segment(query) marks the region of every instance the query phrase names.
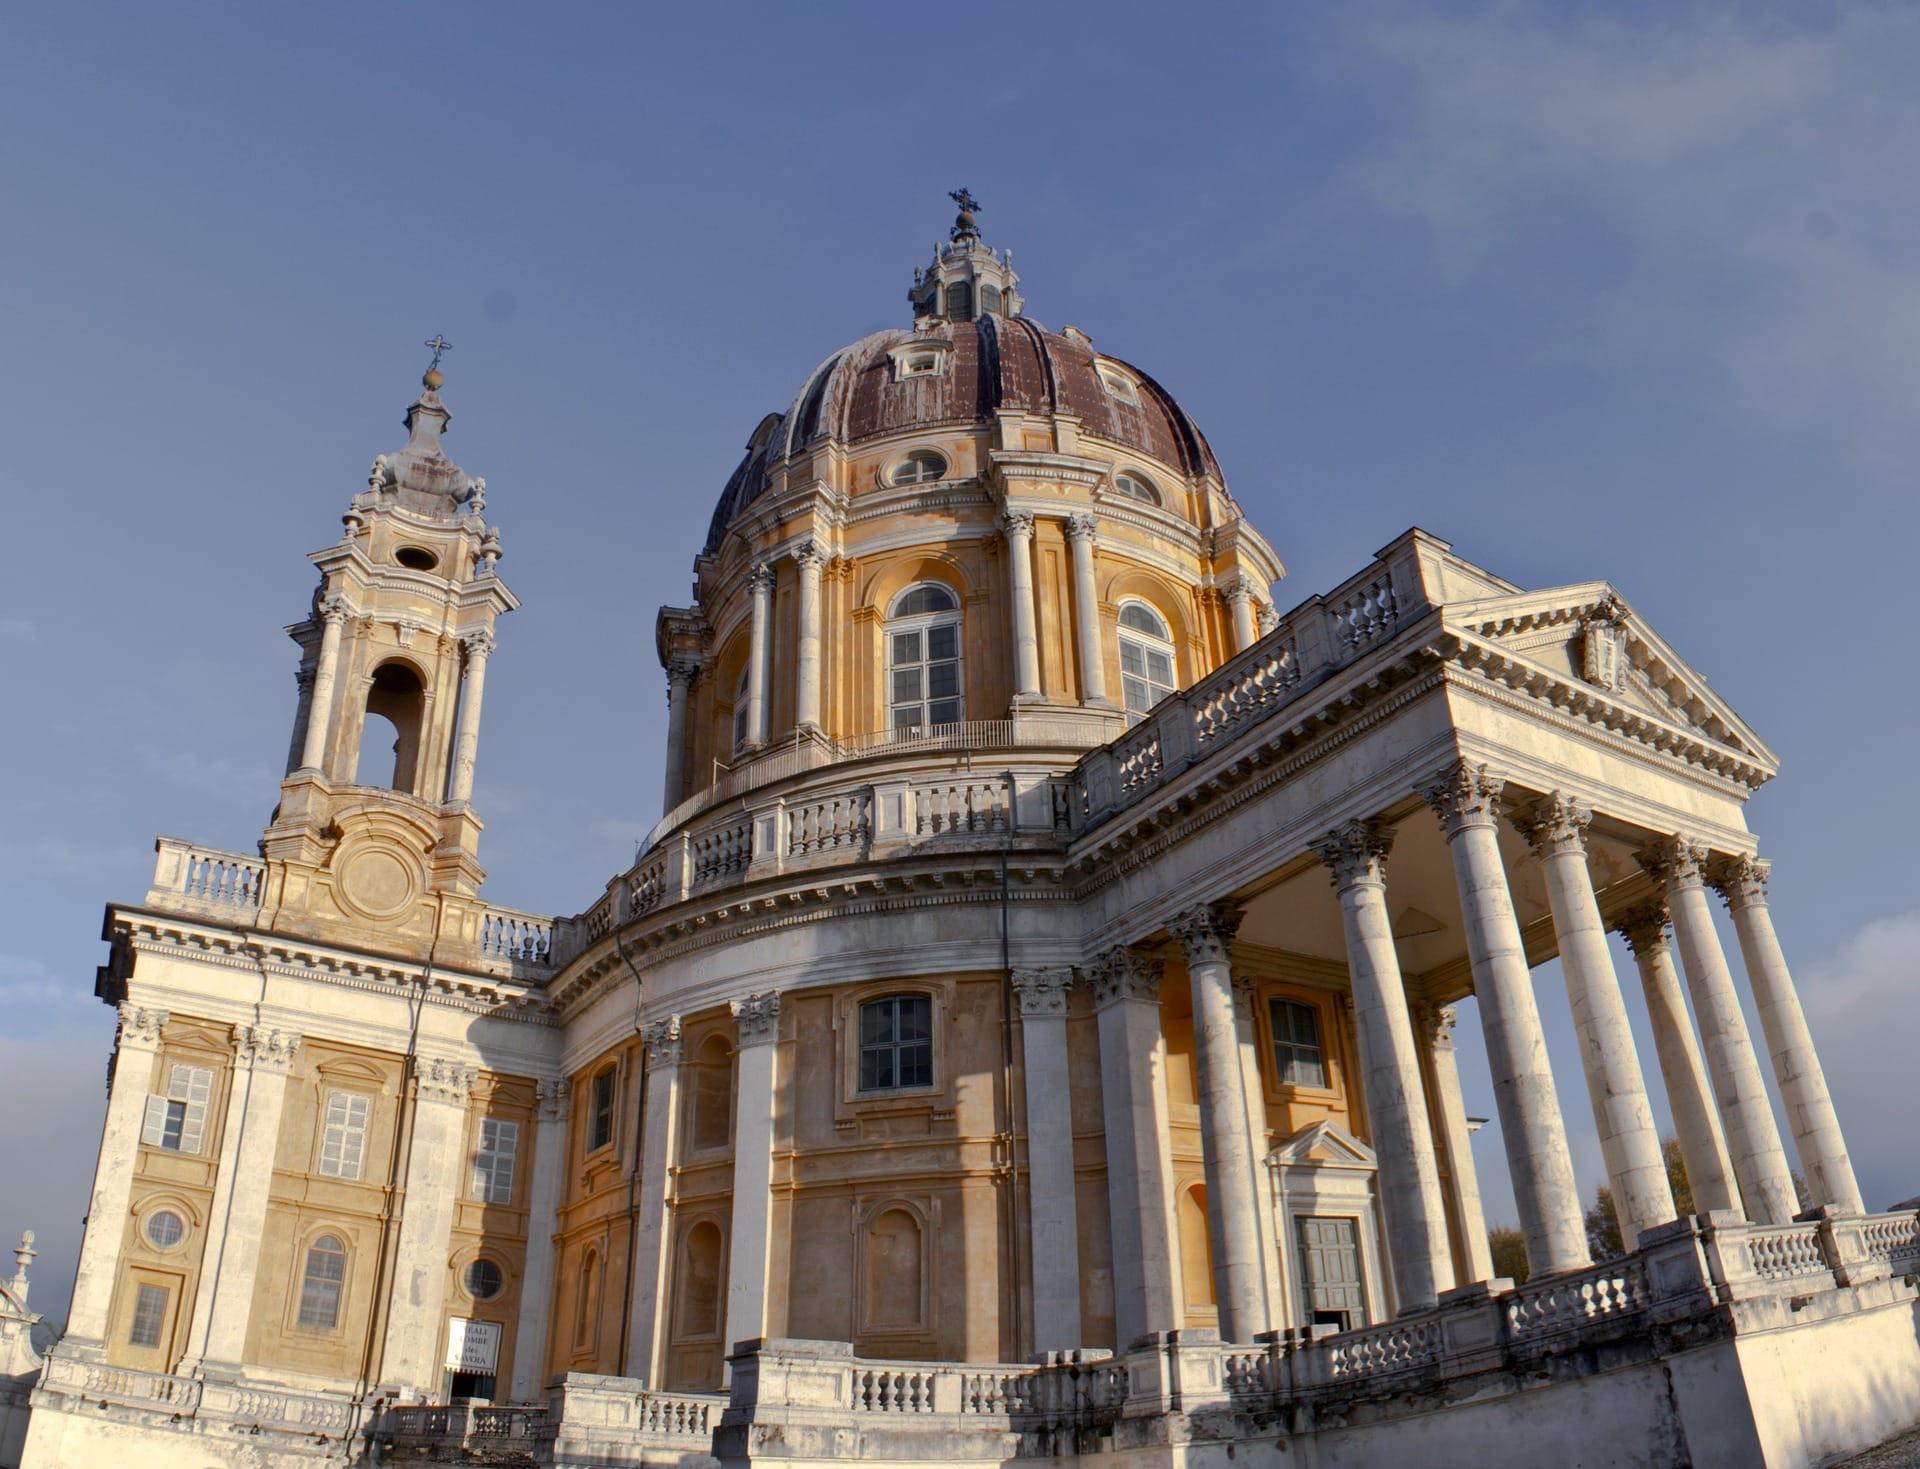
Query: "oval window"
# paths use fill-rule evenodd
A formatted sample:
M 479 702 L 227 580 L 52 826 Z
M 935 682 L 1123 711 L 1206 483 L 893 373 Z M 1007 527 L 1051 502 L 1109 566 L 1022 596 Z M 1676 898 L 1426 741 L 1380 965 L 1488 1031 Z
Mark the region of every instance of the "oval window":
M 1129 497 L 1151 505 L 1161 505 L 1161 498 L 1155 486 L 1143 476 L 1127 472 L 1121 472 L 1115 475 L 1114 482 L 1115 488 L 1121 493 Z
M 185 1230 L 184 1222 L 176 1212 L 162 1209 L 149 1216 L 145 1225 L 145 1234 L 148 1242 L 158 1250 L 167 1250 L 172 1248 L 184 1238 Z
M 943 477 L 947 469 L 947 462 L 940 454 L 930 451 L 921 450 L 910 453 L 893 467 L 889 481 L 895 485 L 907 485 L 936 482 Z
M 478 1301 L 490 1300 L 500 1294 L 504 1284 L 503 1272 L 496 1263 L 484 1257 L 479 1257 L 470 1262 L 464 1273 L 463 1286 L 469 1296 Z
M 418 571 L 432 571 L 438 566 L 438 558 L 432 552 L 424 548 L 413 546 L 406 546 L 398 549 L 395 554 L 395 559 L 401 566 Z

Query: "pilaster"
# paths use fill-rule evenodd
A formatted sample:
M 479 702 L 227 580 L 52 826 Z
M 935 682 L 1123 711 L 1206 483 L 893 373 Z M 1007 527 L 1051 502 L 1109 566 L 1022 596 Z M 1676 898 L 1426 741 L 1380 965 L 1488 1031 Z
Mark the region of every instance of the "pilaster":
M 1015 970 L 1010 977 L 1020 1016 L 1025 1094 L 1033 1316 L 1033 1351 L 1068 1351 L 1081 1345 L 1080 1281 L 1076 1189 L 1071 1110 L 1071 1086 L 1066 1027 L 1072 971 L 1066 968 Z

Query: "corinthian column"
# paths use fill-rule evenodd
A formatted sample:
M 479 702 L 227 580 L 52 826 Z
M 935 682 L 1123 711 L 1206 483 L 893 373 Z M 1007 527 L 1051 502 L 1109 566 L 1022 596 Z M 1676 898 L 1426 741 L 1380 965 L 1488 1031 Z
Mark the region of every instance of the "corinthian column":
M 780 1001 L 778 993 L 764 992 L 731 1003 L 738 1037 L 737 1100 L 735 1122 L 731 1228 L 725 1346 L 729 1352 L 735 1342 L 767 1336 L 767 1300 L 772 1241 L 771 1218 L 772 1155 Z
M 462 803 L 470 801 L 477 755 L 477 745 L 487 662 L 494 645 L 493 635 L 485 630 L 465 635 L 460 641 L 466 652 L 466 666 L 463 692 L 459 709 L 454 766 L 448 797 L 450 802 Z
M 321 770 L 332 720 L 341 631 L 347 616 L 345 604 L 336 596 L 323 603 L 319 611 L 323 626 L 321 645 L 315 669 L 304 744 L 300 765 L 302 769 Z
M 1009 548 L 1009 569 L 1012 610 L 1016 697 L 1037 698 L 1041 693 L 1032 554 L 1035 521 L 1033 515 L 1010 512 L 1002 515 L 1001 524 Z
M 667 664 L 669 715 L 663 799 L 663 813 L 670 810 L 680 801 L 684 781 L 687 701 L 699 665 L 694 660 L 675 658 Z
M 1071 1111 L 1071 1087 L 1066 1028 L 1071 969 L 1015 970 L 1011 977 L 1021 1017 L 1030 1207 L 1034 1352 L 1071 1350 L 1082 1346 L 1075 1171 Z
M 1592 812 L 1573 799 L 1557 791 L 1540 801 L 1517 824 L 1542 863 L 1559 954 L 1591 1103 L 1625 1249 L 1634 1249 L 1645 1230 L 1673 1220 L 1676 1214 L 1657 1131 L 1625 1006 L 1607 942 L 1588 868 L 1586 834 Z
M 1695 1211 L 1740 1209 L 1732 1172 L 1705 1070 L 1667 938 L 1668 912 L 1663 902 L 1651 902 L 1623 912 L 1615 925 L 1633 952 L 1645 997 L 1658 1057 Z
M 753 568 L 747 579 L 751 599 L 747 693 L 747 747 L 758 748 L 766 743 L 769 736 L 769 629 L 775 574 L 771 567 L 761 564 Z
M 1226 594 L 1231 611 L 1235 633 L 1236 652 L 1243 651 L 1258 640 L 1253 587 L 1246 577 L 1235 577 L 1226 586 Z
M 1864 1205 L 1811 1034 L 1773 926 L 1767 900 L 1768 863 L 1740 855 L 1718 864 L 1712 876 L 1731 913 L 1800 1163 L 1815 1204 L 1850 1213 L 1864 1213 Z
M 1537 1007 L 1497 839 L 1496 818 L 1503 781 L 1490 775 L 1486 767 L 1461 761 L 1420 791 L 1438 817 L 1452 854 L 1470 960 L 1514 1194 L 1534 1276 L 1584 1269 L 1592 1262 L 1585 1238 L 1583 1215 Z
M 1340 901 L 1365 1102 L 1380 1167 L 1379 1194 L 1384 1215 L 1398 1308 L 1403 1312 L 1429 1308 L 1454 1282 L 1430 1118 L 1421 1082 L 1410 1015 L 1385 900 L 1385 866 L 1392 835 L 1377 823 L 1353 820 L 1314 844 L 1314 851 L 1329 868 Z
M 1071 549 L 1074 578 L 1075 620 L 1083 702 L 1102 706 L 1108 703 L 1100 628 L 1094 558 L 1098 523 L 1095 516 L 1084 514 L 1072 516 L 1067 522 L 1067 534 Z
M 822 571 L 824 557 L 816 545 L 810 541 L 799 544 L 794 553 L 798 574 L 798 636 L 796 725 L 801 729 L 818 731 L 821 726 L 822 694 Z
M 1270 1329 L 1265 1303 L 1265 1267 L 1259 1253 L 1259 1191 L 1240 1060 L 1228 946 L 1241 918 L 1238 910 L 1225 902 L 1190 908 L 1167 926 L 1184 948 L 1190 978 L 1203 1145 L 1209 1208 L 1217 1221 L 1217 1247 L 1214 1269 L 1222 1335 L 1231 1342 L 1251 1341 L 1255 1333 Z
M 1708 850 L 1683 836 L 1673 836 L 1640 854 L 1640 860 L 1659 884 L 1672 919 L 1732 1163 L 1749 1221 L 1764 1225 L 1790 1222 L 1797 1211 L 1797 1199 L 1759 1065 L 1713 920 L 1700 869 Z
M 679 1135 L 680 1069 L 683 1057 L 680 1016 L 671 1015 L 644 1025 L 642 1035 L 646 1057 L 644 1125 L 640 1154 L 640 1199 L 635 1238 L 634 1294 L 631 1302 L 626 1374 L 657 1390 L 663 1383 L 668 1267 L 671 1214 L 670 1187 L 675 1165 L 674 1144 Z

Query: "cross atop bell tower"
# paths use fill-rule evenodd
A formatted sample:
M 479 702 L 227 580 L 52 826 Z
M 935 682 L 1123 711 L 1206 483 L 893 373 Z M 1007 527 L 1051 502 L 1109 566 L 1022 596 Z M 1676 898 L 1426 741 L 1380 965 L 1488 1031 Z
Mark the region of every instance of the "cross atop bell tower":
M 403 448 L 375 458 L 365 489 L 349 501 L 338 542 L 310 556 L 320 575 L 309 616 L 286 630 L 300 648 L 299 699 L 280 802 L 261 845 L 269 866 L 261 924 L 426 954 L 465 925 L 458 920 L 485 877 L 476 857 L 481 824 L 471 805 L 485 675 L 497 618 L 519 605 L 497 574 L 502 540 L 485 518 L 486 481 L 468 475 L 441 446 L 452 416 L 438 393 L 445 380 L 438 364 L 451 344 L 438 335 L 426 343 L 435 355 L 404 418 L 410 436 Z

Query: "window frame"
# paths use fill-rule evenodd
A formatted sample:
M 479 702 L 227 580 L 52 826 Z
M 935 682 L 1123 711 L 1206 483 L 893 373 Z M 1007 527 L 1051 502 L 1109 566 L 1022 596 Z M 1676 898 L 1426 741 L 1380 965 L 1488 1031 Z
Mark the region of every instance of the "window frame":
M 1139 407 L 1141 400 L 1138 385 L 1131 377 L 1118 369 L 1101 362 L 1096 365 L 1096 372 L 1107 395 L 1116 401 Z
M 141 1146 L 197 1157 L 204 1152 L 214 1086 L 214 1069 L 184 1061 L 168 1062 L 165 1089 L 147 1095 L 141 1127 Z
M 518 1179 L 518 1157 L 521 1126 L 518 1120 L 483 1116 L 478 1119 L 470 1180 L 470 1198 L 488 1206 L 511 1206 Z M 489 1128 L 493 1130 L 493 1143 L 488 1142 Z M 499 1145 L 503 1134 L 505 1138 L 504 1148 Z M 504 1171 L 504 1188 L 500 1185 Z
M 184 1211 L 169 1201 L 149 1209 L 140 1222 L 140 1240 L 156 1253 L 167 1254 L 180 1249 L 192 1231 L 192 1226 Z M 170 1240 L 164 1243 L 153 1238 L 152 1232 L 157 1222 L 163 1218 L 174 1220 L 179 1232 Z
M 508 1291 L 509 1277 L 506 1267 L 490 1254 L 482 1252 L 474 1255 L 462 1265 L 459 1276 L 459 1289 L 466 1298 L 477 1305 L 499 1301 Z M 492 1292 L 483 1295 L 473 1290 L 472 1272 L 484 1266 L 493 1270 L 495 1283 Z
M 872 996 L 860 1001 L 856 1009 L 856 1092 L 862 1098 L 891 1097 L 906 1094 L 924 1094 L 933 1090 L 935 1069 L 934 1001 L 931 995 L 923 991 L 908 990 Z M 914 1002 L 925 1007 L 924 1036 L 910 1040 L 901 1035 L 901 1005 Z M 867 1016 L 883 1006 L 890 1006 L 890 1037 L 879 1041 L 868 1040 Z M 903 1073 L 902 1055 L 910 1047 L 916 1050 L 924 1048 L 924 1080 L 905 1081 L 899 1079 Z M 888 1057 L 893 1081 L 882 1083 L 868 1083 L 868 1054 L 883 1052 Z
M 165 1349 L 171 1292 L 170 1287 L 153 1282 L 137 1280 L 134 1284 L 134 1292 L 128 1315 L 128 1324 L 125 1345 L 144 1351 L 160 1351 Z M 150 1327 L 150 1339 L 143 1339 L 142 1332 L 143 1321 Z M 151 1315 L 146 1309 L 153 1305 Z
M 900 590 L 891 600 L 883 625 L 885 676 L 885 733 L 891 737 L 904 737 L 967 722 L 967 705 L 964 603 L 957 589 L 939 580 L 921 579 Z M 896 674 L 912 669 L 918 676 L 920 720 L 902 725 L 898 712 L 909 705 L 897 697 Z M 895 611 L 921 589 L 937 589 L 952 603 L 949 608 L 904 614 Z M 933 668 L 951 664 L 954 670 L 954 693 L 935 697 L 932 691 Z M 932 635 L 952 629 L 953 657 L 932 657 Z M 916 637 L 919 657 L 909 664 L 898 660 L 897 638 Z M 936 705 L 954 704 L 955 720 L 937 720 L 932 717 Z
M 938 1136 L 951 1121 L 956 1104 L 954 1079 L 959 1068 L 953 1050 L 955 1043 L 950 1017 L 958 1012 L 959 982 L 951 977 L 928 978 L 898 975 L 873 979 L 837 990 L 833 1000 L 834 1064 L 838 1070 L 838 1085 L 832 1117 L 837 1128 L 855 1128 L 862 1119 L 897 1115 L 929 1118 Z M 881 1092 L 860 1091 L 860 1006 L 870 1000 L 905 995 L 924 995 L 932 1001 L 933 1078 L 929 1087 Z
M 320 1176 L 348 1182 L 358 1182 L 364 1178 L 367 1143 L 372 1121 L 372 1098 L 367 1094 L 342 1088 L 329 1088 L 322 1094 L 320 1109 L 320 1135 L 314 1158 L 314 1172 Z M 333 1144 L 336 1127 L 339 1131 L 338 1161 L 329 1167 L 328 1154 Z M 346 1171 L 346 1157 L 349 1144 L 353 1147 L 352 1171 Z M 343 1117 L 335 1121 L 335 1102 L 343 1103 Z M 354 1121 L 355 1103 L 358 1103 L 359 1119 Z
M 1329 1091 L 1332 1085 L 1327 1030 L 1322 1008 L 1313 1001 L 1292 995 L 1275 993 L 1266 996 L 1267 1046 L 1276 1087 L 1291 1090 Z M 1295 1037 L 1293 1025 L 1289 1024 L 1286 1038 L 1282 1037 L 1280 1022 L 1282 1007 L 1309 1017 L 1315 1037 L 1310 1046 Z M 1295 1053 L 1311 1050 L 1319 1075 L 1319 1080 L 1295 1080 L 1288 1077 L 1288 1067 L 1298 1057 Z M 1283 1050 L 1289 1054 L 1283 1063 Z
M 293 1326 L 297 1332 L 312 1335 L 331 1335 L 340 1332 L 350 1273 L 350 1247 L 343 1233 L 328 1227 L 308 1239 L 301 1250 L 298 1286 L 293 1304 Z M 329 1289 L 332 1293 L 330 1320 L 308 1320 L 309 1306 Z M 338 1261 L 337 1276 L 330 1279 L 315 1272 L 316 1257 L 323 1255 Z M 335 1248 L 327 1249 L 322 1246 L 330 1240 Z
M 612 1062 L 593 1071 L 587 1086 L 587 1132 L 585 1154 L 591 1156 L 612 1148 L 617 1141 L 618 1085 L 618 1066 Z M 605 1088 L 604 1105 L 600 1092 L 604 1082 Z M 604 1124 L 605 1136 L 600 1135 Z
M 1178 652 L 1170 620 L 1155 606 L 1141 597 L 1133 596 L 1121 600 L 1116 619 L 1116 641 L 1121 680 L 1121 705 L 1129 726 L 1136 724 L 1160 702 L 1180 689 Z M 1127 625 L 1125 617 L 1130 607 L 1138 607 L 1150 615 L 1166 633 L 1155 633 Z M 1151 677 L 1150 657 L 1155 654 L 1165 655 L 1170 681 L 1164 686 Z M 1135 710 L 1129 696 L 1128 681 L 1143 685 L 1152 696 L 1141 708 Z M 1128 673 L 1127 654 L 1130 641 L 1141 655 L 1142 673 Z
M 1164 508 L 1165 499 L 1156 482 L 1145 474 L 1129 469 L 1119 469 L 1113 475 L 1113 487 L 1116 493 L 1137 503 L 1144 504 L 1157 508 Z M 1128 489 L 1127 485 L 1133 485 L 1135 489 Z
M 908 451 L 889 463 L 885 477 L 885 484 L 891 488 L 907 488 L 936 484 L 949 477 L 954 462 L 947 455 L 937 450 L 920 447 Z M 921 472 L 929 464 L 938 466 L 932 473 Z M 911 476 L 905 477 L 910 466 L 916 466 Z
M 749 726 L 750 712 L 750 683 L 752 668 L 750 659 L 743 665 L 735 690 L 735 695 L 730 717 L 732 738 L 731 753 L 737 755 L 746 749 L 752 733 Z

